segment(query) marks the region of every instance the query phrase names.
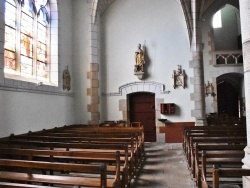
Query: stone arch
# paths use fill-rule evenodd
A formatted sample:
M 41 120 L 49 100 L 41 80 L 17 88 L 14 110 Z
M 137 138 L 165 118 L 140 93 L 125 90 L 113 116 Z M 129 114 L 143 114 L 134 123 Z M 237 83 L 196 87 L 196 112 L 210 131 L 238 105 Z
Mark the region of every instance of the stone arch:
M 155 82 L 148 82 L 144 81 L 146 82 L 133 82 L 124 84 L 118 88 L 118 92 L 103 93 L 103 94 L 111 97 L 118 96 L 125 96 L 124 98 L 119 100 L 119 110 L 122 114 L 122 120 L 127 120 L 128 118 L 128 108 L 127 104 L 128 104 L 127 94 L 130 94 L 139 92 L 154 93 L 155 95 L 155 116 L 156 120 L 160 118 L 161 117 L 160 110 L 160 103 L 164 103 L 164 99 L 159 97 L 158 95 L 163 94 L 168 94 L 171 92 L 167 90 L 166 90 L 164 84 Z M 163 134 L 160 130 L 160 126 L 161 128 L 162 124 L 159 120 L 155 122 L 156 126 L 156 138 L 157 142 L 165 142 L 165 134 Z
M 150 81 L 145 81 L 143 82 L 132 82 L 124 84 L 118 88 L 118 92 L 111 92 L 103 93 L 103 95 L 116 96 L 121 96 L 123 95 L 132 93 L 137 92 L 149 92 L 157 94 L 168 94 L 171 92 L 165 90 L 165 85 L 161 83 Z
M 214 112 L 217 112 L 218 108 L 217 94 L 217 90 L 218 78 L 219 78 L 224 75 L 229 74 L 235 74 L 242 75 L 242 78 L 244 74 L 243 69 L 243 67 L 236 67 L 238 68 L 232 67 L 228 67 L 227 69 L 223 69 L 209 73 L 214 76 L 210 77 L 212 78 L 212 84 L 214 87 L 215 92 L 216 90 L 216 94 L 214 98 L 214 105 L 213 103 Z

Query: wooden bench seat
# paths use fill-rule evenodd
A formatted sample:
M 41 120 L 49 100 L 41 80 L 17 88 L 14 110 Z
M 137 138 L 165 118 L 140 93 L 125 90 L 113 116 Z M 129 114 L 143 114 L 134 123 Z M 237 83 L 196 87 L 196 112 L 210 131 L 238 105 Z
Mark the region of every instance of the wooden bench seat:
M 119 151 L 121 155 L 120 160 L 123 165 L 124 165 L 124 169 L 119 170 L 123 173 L 123 177 L 122 181 L 127 184 L 130 182 L 136 172 L 135 171 L 135 160 L 133 154 L 133 152 L 128 153 L 128 147 L 126 144 L 120 145 L 103 144 L 69 143 L 62 143 L 48 142 L 26 141 L 19 141 L 13 140 L 9 141 L 5 140 L 0 140 L 0 145 L 2 145 L 2 147 L 11 148 L 17 148 L 43 150 L 51 150 L 56 151 L 59 153 L 53 155 L 61 155 L 61 157 L 64 155 L 69 155 L 65 153 L 62 152 L 65 151 L 71 151 L 71 156 L 76 156 L 78 152 L 83 153 L 81 152 L 104 153 L 114 153 L 117 151 Z M 98 159 L 91 158 L 91 156 L 90 155 L 88 161 L 93 161 Z M 114 168 L 108 166 L 108 170 L 110 171 L 114 171 Z M 48 156 L 50 151 L 47 151 Z M 45 151 L 43 154 L 45 155 Z M 85 160 L 87 161 L 86 157 Z M 38 150 L 37 153 L 39 152 Z
M 61 132 L 57 129 L 55 129 L 56 131 L 47 130 L 35 132 L 30 132 L 26 134 L 20 135 L 11 135 L 10 137 L 4 138 L 12 140 L 15 139 L 39 140 L 45 141 L 62 142 L 79 142 L 102 143 L 112 143 L 114 144 L 127 143 L 131 141 L 130 139 L 133 138 L 135 156 L 137 160 L 137 164 L 138 164 L 143 161 L 144 155 L 144 148 L 142 136 L 143 132 L 143 129 L 140 129 L 132 130 L 128 128 L 131 131 L 127 132 L 127 129 L 121 129 L 125 132 L 121 131 L 119 132 L 117 128 L 110 128 L 109 131 L 111 132 L 107 132 L 107 130 L 98 132 L 96 132 L 100 130 L 93 128 L 88 128 L 88 131 L 84 130 L 86 129 L 85 127 L 83 132 L 79 131 L 76 132 L 71 130 L 71 132 Z M 114 135 L 113 129 L 116 131 Z
M 113 136 L 126 133 L 127 134 L 136 134 L 138 138 L 139 147 L 138 148 L 140 149 L 140 153 L 143 157 L 144 151 L 144 128 L 142 127 L 87 127 L 79 125 L 77 127 L 67 126 L 57 129 L 56 128 L 49 130 L 45 130 L 51 132 L 70 133 L 85 134 L 83 135 L 90 134 L 111 134 L 113 138 Z
M 48 136 L 32 134 L 28 134 L 30 135 L 20 135 L 14 136 L 16 135 L 11 135 L 8 140 L 20 140 L 34 141 L 49 142 L 53 142 L 80 143 L 90 143 L 97 144 L 95 143 L 108 144 L 126 144 L 130 147 L 133 147 L 134 153 L 135 155 L 139 155 L 138 152 L 138 146 L 139 146 L 137 138 L 132 136 L 127 138 L 113 137 L 112 138 L 109 134 L 109 137 L 103 137 L 103 135 L 99 135 L 99 137 L 93 136 L 94 135 L 88 136 L 84 135 L 80 136 L 76 136 L 72 134 L 71 136 L 52 136 L 50 135 Z
M 233 150 L 225 151 L 204 151 L 203 149 L 202 154 L 201 161 L 201 165 L 197 170 L 197 186 L 200 187 L 201 187 L 203 181 L 207 181 L 207 178 L 212 175 L 212 170 L 213 165 L 218 165 L 224 168 L 241 168 L 243 164 L 242 161 L 243 156 L 244 158 L 244 151 L 231 151 Z
M 32 183 L 40 183 L 44 184 L 45 183 L 49 184 L 78 186 L 93 187 L 118 187 L 116 180 L 107 179 L 106 168 L 106 164 L 98 165 L 72 164 L 64 163 L 56 163 L 36 161 L 3 159 L 0 159 L 0 167 L 6 167 L 11 168 L 12 171 L 0 171 L 0 179 L 3 181 L 29 182 Z M 31 170 L 34 169 L 46 169 L 46 170 L 50 169 L 56 171 L 66 170 L 67 171 L 74 172 L 75 176 L 66 176 L 62 174 L 58 175 L 51 175 L 37 174 Z M 84 178 L 83 172 L 90 174 L 97 174 L 100 176 L 92 177 L 88 176 Z M 24 172 L 15 172 L 14 170 L 21 167 Z M 75 172 L 79 172 L 78 176 L 76 176 Z
M 225 134 L 228 132 L 242 132 L 242 131 L 246 133 L 246 126 L 226 126 L 219 125 L 215 126 L 190 126 L 192 127 L 183 126 L 182 129 L 183 140 L 182 142 L 184 151 L 186 151 L 186 141 L 188 140 L 187 135 L 197 133 L 203 133 L 208 134 L 221 133 L 221 132 Z
M 120 151 L 122 156 L 124 153 L 126 147 L 127 149 L 128 161 L 130 174 L 134 174 L 135 173 L 135 169 L 138 165 L 138 161 L 135 155 L 134 149 L 132 143 L 132 147 L 128 147 L 128 145 L 126 144 L 111 144 L 113 143 L 108 144 L 94 143 L 96 144 L 86 143 L 77 143 L 57 142 L 45 142 L 33 141 L 13 140 L 0 140 L 0 145 L 2 145 L 2 147 L 11 147 L 30 148 L 39 149 L 62 150 L 80 151 L 83 150 L 88 149 L 88 151 L 96 151 L 96 150 L 104 152 L 111 152 Z
M 201 152 L 202 150 L 211 151 L 216 150 L 214 151 L 231 150 L 242 150 L 246 147 L 246 143 L 238 144 L 219 143 L 200 143 L 196 142 L 195 144 L 194 142 L 194 147 L 192 152 L 190 152 L 190 159 L 188 159 L 188 160 L 190 164 L 189 168 L 193 171 L 194 169 L 195 171 L 195 163 L 198 158 L 199 157 L 201 156 Z
M 250 169 L 236 168 L 227 168 L 219 167 L 216 165 L 214 165 L 212 171 L 212 182 L 207 181 L 205 178 L 202 183 L 202 188 L 218 188 L 223 185 L 224 185 L 225 188 L 229 186 L 235 186 L 233 187 L 238 188 L 242 187 L 242 176 L 250 176 Z
M 21 135 L 12 135 L 8 137 L 0 139 L 0 150 L 5 151 L 6 155 L 0 151 L 0 157 L 5 158 L 11 153 L 10 150 L 17 150 L 16 159 L 29 160 L 31 159 L 36 161 L 64 163 L 81 164 L 81 163 L 88 164 L 93 164 L 91 163 L 99 164 L 103 162 L 107 163 L 106 169 L 108 173 L 116 174 L 117 168 L 113 159 L 108 156 L 116 151 L 120 151 L 120 165 L 119 169 L 121 174 L 122 183 L 121 187 L 125 187 L 125 184 L 128 185 L 142 161 L 144 156 L 144 132 L 143 127 L 93 127 L 82 125 L 70 125 L 66 126 L 33 132 L 29 132 Z M 35 150 L 31 158 L 26 152 L 29 150 Z M 100 154 L 98 153 L 103 153 L 101 158 L 96 156 Z M 12 151 L 12 160 L 14 160 L 13 153 Z M 79 157 L 78 153 L 82 153 Z M 51 170 L 52 173 L 55 170 Z M 46 175 L 45 173 L 40 175 Z
M 212 177 L 212 166 L 215 164 L 228 168 L 232 167 L 237 168 L 243 166 L 242 160 L 244 156 L 244 149 L 247 143 L 246 126 L 235 125 L 221 126 L 223 125 L 216 126 L 203 126 L 187 127 L 183 127 L 183 149 L 186 155 L 186 158 L 193 177 L 196 182 L 196 186 L 199 188 L 206 184 L 205 182 Z
M 122 182 L 120 187 L 125 187 L 125 185 L 129 184 L 128 163 L 127 158 L 121 157 L 119 151 L 109 153 L 100 151 L 99 152 L 69 151 L 42 150 L 29 149 L 9 148 L 0 148 L 0 158 L 29 160 L 53 162 L 80 163 L 88 164 L 89 163 L 107 163 L 107 173 L 115 175 L 117 181 Z M 121 179 L 120 177 L 121 174 Z
M 198 169 L 201 164 L 201 158 L 202 152 L 203 150 L 211 152 L 221 152 L 223 153 L 225 151 L 229 152 L 230 151 L 234 152 L 236 151 L 243 152 L 243 151 L 246 146 L 246 144 L 242 145 L 234 145 L 216 144 L 210 144 L 208 145 L 196 143 L 195 146 L 194 151 L 194 155 L 191 160 L 191 164 L 192 164 L 191 170 L 193 178 L 197 177 Z
M 233 137 L 228 136 L 222 137 L 224 136 L 216 137 L 210 136 L 212 137 L 194 137 L 190 138 L 189 147 L 187 156 L 188 164 L 188 165 L 191 169 L 192 163 L 191 165 L 191 160 L 194 156 L 195 150 L 194 151 L 195 145 L 196 143 L 209 144 L 215 144 L 213 145 L 220 144 L 231 145 L 246 144 L 247 141 L 246 137 L 237 137 L 231 136 Z
M 27 184 L 21 183 L 16 183 L 4 182 L 0 182 L 0 187 L 3 188 L 37 188 L 38 186 L 36 185 Z M 52 186 L 54 187 L 50 186 L 44 186 L 40 185 L 39 184 L 39 188 L 59 188 L 61 187 Z
M 197 138 L 200 137 L 227 137 L 225 136 L 232 137 L 246 137 L 246 130 L 231 128 L 232 129 L 222 130 L 224 129 L 212 130 L 202 130 L 201 129 L 202 133 L 192 132 L 187 132 L 185 136 L 184 135 L 183 143 L 183 147 L 186 154 L 188 154 L 190 147 L 189 149 L 190 144 L 190 140 L 195 137 Z
M 223 136 L 223 137 L 227 136 L 236 137 L 243 136 L 241 137 L 246 137 L 246 130 L 241 130 L 232 129 L 225 131 L 226 130 L 222 130 L 218 129 L 220 130 L 205 130 L 198 133 L 196 132 L 188 132 L 186 135 L 184 140 L 183 141 L 183 147 L 185 151 L 185 153 L 188 153 L 189 146 L 189 142 L 192 137 L 211 137 L 211 136 L 215 137 L 219 137 Z

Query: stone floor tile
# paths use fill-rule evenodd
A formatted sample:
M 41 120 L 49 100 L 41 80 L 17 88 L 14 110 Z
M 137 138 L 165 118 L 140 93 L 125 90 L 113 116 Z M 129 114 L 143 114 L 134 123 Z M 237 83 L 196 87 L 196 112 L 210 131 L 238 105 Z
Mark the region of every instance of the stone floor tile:
M 177 144 L 157 143 L 145 143 L 145 152 L 146 156 L 144 161 L 135 178 L 131 183 L 131 188 L 194 188 L 194 184 L 191 178 L 190 172 L 187 167 L 187 163 L 183 152 L 182 145 L 178 143 Z

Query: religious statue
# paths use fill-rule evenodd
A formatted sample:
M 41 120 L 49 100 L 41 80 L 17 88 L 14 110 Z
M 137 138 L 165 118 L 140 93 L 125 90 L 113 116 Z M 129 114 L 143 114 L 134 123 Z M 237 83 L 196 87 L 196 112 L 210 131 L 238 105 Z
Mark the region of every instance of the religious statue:
M 65 70 L 63 72 L 63 90 L 67 89 L 69 91 L 71 88 L 70 84 L 71 78 L 70 73 L 68 69 L 68 65 Z
M 138 47 L 136 51 L 135 52 L 135 63 L 136 63 L 135 65 L 134 72 L 144 72 L 144 63 L 145 65 L 144 53 L 142 49 L 141 48 L 141 44 L 138 44 Z
M 175 90 L 176 86 L 182 86 L 185 90 L 185 74 L 184 70 L 181 69 L 181 65 L 178 65 L 178 69 L 173 71 L 172 80 L 173 78 L 173 86 Z
M 214 91 L 214 86 L 212 84 L 212 82 L 211 84 L 208 80 L 207 82 L 208 83 L 204 85 L 205 93 L 206 96 L 210 95 L 209 94 L 214 97 L 216 95 Z

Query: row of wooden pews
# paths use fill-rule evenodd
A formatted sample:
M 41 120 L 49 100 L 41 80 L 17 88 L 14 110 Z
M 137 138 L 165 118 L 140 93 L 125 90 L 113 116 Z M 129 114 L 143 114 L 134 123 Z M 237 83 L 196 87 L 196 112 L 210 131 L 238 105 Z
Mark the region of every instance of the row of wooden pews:
M 183 149 L 185 153 L 188 165 L 188 167 L 191 171 L 192 177 L 196 184 L 197 188 L 209 188 L 207 187 L 219 188 L 221 184 L 226 187 L 228 186 L 232 186 L 236 188 L 240 188 L 242 185 L 242 176 L 250 176 L 250 169 L 242 169 L 243 164 L 242 160 L 244 157 L 244 148 L 246 147 L 247 143 L 246 126 L 223 126 L 217 125 L 219 126 L 205 126 L 183 127 Z
M 0 186 L 11 187 L 29 187 L 33 185 L 56 187 L 71 186 L 94 187 L 128 187 L 131 181 L 135 175 L 143 160 L 144 156 L 144 132 L 143 127 L 94 127 L 82 125 L 69 125 L 61 127 L 18 135 L 11 135 L 8 137 L 0 139 Z

